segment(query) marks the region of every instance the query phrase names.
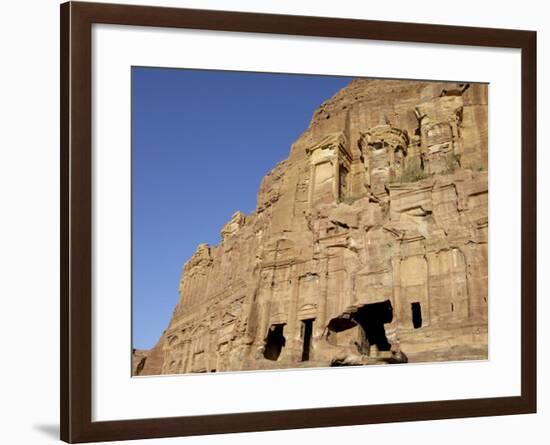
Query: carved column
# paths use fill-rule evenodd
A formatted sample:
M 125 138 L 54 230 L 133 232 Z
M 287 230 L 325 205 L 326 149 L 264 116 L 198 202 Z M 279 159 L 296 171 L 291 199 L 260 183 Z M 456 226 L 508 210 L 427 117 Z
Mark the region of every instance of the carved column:
M 396 324 L 398 328 L 403 328 L 405 325 L 404 321 L 405 317 L 403 308 L 403 304 L 401 294 L 401 282 L 400 267 L 401 259 L 398 257 L 392 257 L 391 260 L 392 267 L 393 303 L 394 309 L 394 313 L 396 320 Z
M 429 299 L 430 319 L 438 320 L 441 316 L 436 312 L 440 311 L 439 306 L 441 306 L 442 292 L 448 292 L 450 289 L 442 289 L 440 284 L 436 285 L 434 284 L 428 287 L 427 301 Z M 440 259 L 440 254 L 435 252 L 428 252 L 426 256 L 428 267 L 428 282 L 430 282 L 431 277 L 436 277 L 441 274 Z M 433 304 L 432 298 L 435 298 L 435 304 Z M 434 283 L 439 282 L 434 279 Z
M 291 288 L 291 295 L 289 307 L 289 311 L 286 338 L 288 342 L 288 349 L 298 351 L 300 350 L 299 343 L 300 339 L 299 335 L 300 331 L 298 328 L 297 311 L 298 308 L 300 277 L 300 267 L 297 265 L 293 265 L 291 269 L 291 275 L 292 279 Z
M 180 368 L 181 373 L 185 373 L 189 372 L 188 366 L 189 362 L 189 357 L 190 343 L 191 343 L 189 339 L 183 341 L 182 355 L 181 360 L 181 370 Z
M 316 164 L 312 164 L 310 168 L 310 178 L 309 182 L 308 199 L 308 205 L 310 209 L 312 208 L 313 204 L 313 198 L 314 194 L 315 182 Z
M 426 254 L 421 257 L 424 259 L 426 266 L 426 271 L 424 287 L 425 289 L 425 299 L 427 306 L 426 310 L 422 312 L 423 319 L 423 326 L 429 326 L 431 323 L 431 310 L 430 289 L 429 285 L 430 279 L 430 264 L 428 260 Z M 425 317 L 425 323 L 424 321 Z
M 275 251 L 273 266 L 271 274 L 270 284 L 268 292 L 260 292 L 260 300 L 262 297 L 264 302 L 260 301 L 260 305 L 261 313 L 260 311 L 259 329 L 257 333 L 256 340 L 259 344 L 263 345 L 268 332 L 269 324 L 269 316 L 271 303 L 273 296 L 273 291 L 275 283 L 275 276 L 277 268 L 278 251 L 279 247 L 279 243 L 277 240 Z
M 267 334 L 269 318 L 270 302 L 272 291 L 271 289 L 270 291 L 265 293 L 260 291 L 260 298 L 258 302 L 259 304 L 260 314 L 257 333 L 256 334 L 256 343 L 259 345 L 263 345 L 265 339 Z
M 314 323 L 315 328 L 314 331 L 314 337 L 321 338 L 327 324 L 326 319 L 327 306 L 328 284 L 328 265 L 329 259 L 327 256 L 324 260 L 324 267 L 322 267 L 319 279 L 319 286 L 320 296 L 316 319 Z
M 333 198 L 336 200 L 340 199 L 339 198 L 339 186 L 340 188 L 339 182 L 340 178 L 339 177 L 339 164 L 338 157 L 334 157 L 331 161 L 333 165 L 333 173 L 334 177 L 333 184 Z

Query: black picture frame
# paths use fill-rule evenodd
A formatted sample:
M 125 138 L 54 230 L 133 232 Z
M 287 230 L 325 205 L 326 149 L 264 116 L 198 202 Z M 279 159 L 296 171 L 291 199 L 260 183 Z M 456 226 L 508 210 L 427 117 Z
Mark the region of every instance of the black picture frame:
M 302 428 L 532 413 L 536 412 L 536 75 L 536 32 L 530 31 L 327 18 L 124 5 L 69 2 L 61 5 L 61 197 L 61 395 L 61 439 L 70 443 Z M 91 26 L 96 23 L 107 24 L 280 34 L 292 36 L 313 36 L 505 48 L 521 49 L 521 117 L 521 173 L 521 396 L 356 406 L 341 406 L 325 408 L 94 422 L 92 416 L 92 176 L 91 147 L 92 91 L 91 84 L 92 62 Z

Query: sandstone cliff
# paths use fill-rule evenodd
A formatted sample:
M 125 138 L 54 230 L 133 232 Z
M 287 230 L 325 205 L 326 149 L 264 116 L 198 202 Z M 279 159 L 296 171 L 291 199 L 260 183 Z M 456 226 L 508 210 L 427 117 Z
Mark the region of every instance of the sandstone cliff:
M 179 300 L 168 327 L 153 350 L 134 352 L 133 374 L 140 375 L 405 362 L 459 359 L 482 359 L 487 357 L 487 233 L 488 229 L 487 138 L 487 85 L 357 79 L 317 109 L 309 126 L 291 148 L 288 158 L 277 165 L 261 182 L 255 211 L 250 216 L 237 211 L 221 230 L 222 242 L 217 246 L 200 245 L 185 265 L 180 281 Z

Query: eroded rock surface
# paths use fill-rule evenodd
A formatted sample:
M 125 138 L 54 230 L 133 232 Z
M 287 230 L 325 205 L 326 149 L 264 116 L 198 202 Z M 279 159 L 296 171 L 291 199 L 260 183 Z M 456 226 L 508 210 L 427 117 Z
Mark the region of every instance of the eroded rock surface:
M 237 211 L 221 230 L 221 243 L 216 246 L 200 245 L 184 266 L 179 289 L 180 298 L 169 325 L 153 350 L 133 352 L 134 375 L 186 373 L 317 366 L 332 366 L 487 358 L 487 233 L 488 229 L 487 134 L 487 85 L 357 79 L 317 109 L 308 128 L 293 145 L 288 158 L 277 165 L 261 182 L 255 212 L 247 216 Z

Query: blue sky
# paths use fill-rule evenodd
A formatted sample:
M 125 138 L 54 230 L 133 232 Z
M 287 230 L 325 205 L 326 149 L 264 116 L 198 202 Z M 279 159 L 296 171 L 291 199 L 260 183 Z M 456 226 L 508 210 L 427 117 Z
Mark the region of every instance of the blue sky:
M 133 323 L 133 346 L 137 348 L 151 348 L 167 326 L 178 299 L 178 286 L 183 264 L 193 253 L 199 243 L 219 244 L 222 227 L 237 209 L 249 214 L 255 208 L 257 191 L 263 176 L 288 155 L 291 145 L 307 127 L 314 111 L 319 105 L 349 83 L 351 78 L 339 77 L 133 67 L 132 72 L 132 125 Z

